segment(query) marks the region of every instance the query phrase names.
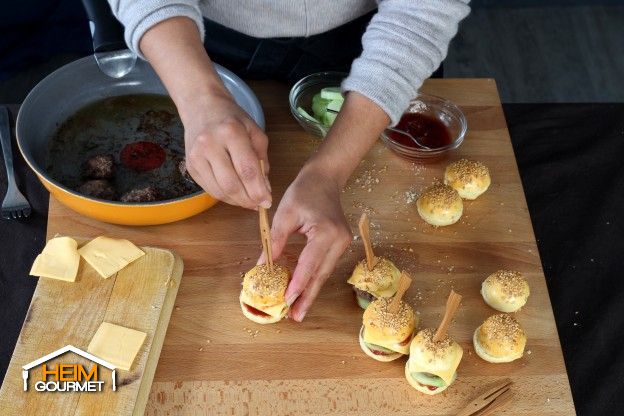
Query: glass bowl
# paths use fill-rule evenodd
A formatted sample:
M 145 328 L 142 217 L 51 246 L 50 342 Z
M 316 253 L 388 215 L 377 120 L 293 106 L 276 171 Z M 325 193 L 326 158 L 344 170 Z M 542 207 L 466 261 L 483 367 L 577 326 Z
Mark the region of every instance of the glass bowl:
M 291 89 L 289 95 L 289 103 L 291 112 L 293 116 L 306 131 L 311 134 L 322 138 L 326 136 L 329 128 L 321 123 L 307 119 L 298 112 L 296 108 L 301 107 L 310 114 L 312 114 L 312 98 L 324 88 L 329 87 L 339 87 L 347 74 L 342 72 L 319 72 L 307 76 L 298 81 Z
M 385 143 L 387 147 L 400 156 L 413 161 L 423 161 L 435 159 L 445 156 L 451 151 L 459 147 L 463 142 L 467 129 L 467 122 L 464 114 L 454 103 L 449 100 L 436 96 L 419 93 L 417 97 L 411 101 L 406 113 L 420 113 L 439 120 L 447 129 L 451 137 L 450 143 L 444 146 L 435 148 L 423 148 L 406 146 L 394 140 L 390 134 L 391 130 L 384 130 L 381 135 L 381 139 Z

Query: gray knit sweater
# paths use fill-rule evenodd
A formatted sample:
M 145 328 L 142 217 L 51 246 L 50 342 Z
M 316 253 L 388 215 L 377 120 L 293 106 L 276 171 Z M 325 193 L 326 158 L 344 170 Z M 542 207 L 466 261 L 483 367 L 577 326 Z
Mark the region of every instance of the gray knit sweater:
M 125 37 L 130 49 L 138 53 L 139 40 L 147 30 L 160 21 L 176 16 L 185 16 L 195 20 L 203 38 L 203 25 L 202 16 L 240 32 L 257 37 L 291 37 L 308 36 L 326 31 L 357 18 L 378 7 L 377 12 L 370 23 L 363 37 L 363 53 L 353 63 L 350 73 L 341 86 L 346 91 L 357 91 L 378 104 L 391 118 L 392 124 L 396 124 L 411 98 L 415 96 L 422 83 L 439 65 L 446 56 L 449 42 L 456 33 L 458 24 L 469 12 L 468 0 L 139 0 L 109 0 L 114 13 L 125 27 Z

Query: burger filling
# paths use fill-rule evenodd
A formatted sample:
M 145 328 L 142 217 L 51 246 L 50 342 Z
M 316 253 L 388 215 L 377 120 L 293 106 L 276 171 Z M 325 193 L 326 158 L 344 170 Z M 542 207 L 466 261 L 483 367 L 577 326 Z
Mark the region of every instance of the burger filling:
M 396 352 L 392 350 L 385 348 L 375 344 L 372 344 L 364 342 L 366 346 L 373 354 L 382 356 L 386 356 L 396 354 Z
M 262 317 L 268 317 L 272 316 L 268 314 L 245 303 L 244 304 L 244 305 L 248 312 L 249 312 L 254 315 Z
M 425 372 L 412 372 L 411 375 L 414 380 L 421 386 L 433 391 L 437 390 L 438 388 L 446 386 L 446 384 L 442 378 L 433 374 Z
M 358 304 L 361 308 L 366 309 L 370 303 L 376 299 L 376 297 L 372 294 L 366 291 L 353 287 L 356 297 Z

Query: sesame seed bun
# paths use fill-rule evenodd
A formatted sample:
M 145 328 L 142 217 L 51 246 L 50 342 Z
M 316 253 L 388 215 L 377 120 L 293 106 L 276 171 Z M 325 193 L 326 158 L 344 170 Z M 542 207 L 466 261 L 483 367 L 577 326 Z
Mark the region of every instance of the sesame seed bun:
M 242 288 L 239 299 L 244 316 L 257 323 L 263 324 L 276 322 L 282 319 L 288 311 L 288 306 L 285 300 L 285 292 L 290 279 L 290 271 L 286 267 L 274 264 L 271 271 L 266 263 L 256 266 L 246 273 L 243 279 Z M 246 305 L 247 305 L 267 315 L 262 315 L 252 312 Z
M 471 161 L 466 159 L 462 159 L 448 165 L 445 170 L 444 183 L 454 188 L 463 199 L 473 200 L 485 192 L 489 188 L 491 181 L 489 170 L 484 164 L 478 161 Z
M 475 330 L 473 337 L 473 342 L 475 350 L 478 356 L 487 361 L 493 363 L 504 363 L 513 361 L 522 357 L 526 343 L 526 336 L 520 325 L 511 315 L 505 314 L 498 314 L 489 317 L 484 323 Z
M 399 279 L 401 275 L 401 271 L 389 260 L 382 257 L 378 257 L 379 260 L 373 270 L 369 270 L 365 259 L 359 262 L 355 267 L 351 276 L 348 280 L 348 283 L 359 289 L 367 292 L 371 294 L 376 298 L 386 297 L 392 297 L 396 292 Z
M 454 374 L 451 383 L 441 387 L 437 387 L 435 390 L 431 390 L 425 386 L 422 385 L 412 377 L 411 373 L 409 369 L 409 362 L 406 362 L 405 369 L 405 375 L 406 379 L 411 386 L 418 391 L 427 395 L 435 395 L 440 393 L 447 389 L 455 380 L 457 376 L 456 371 Z
M 516 312 L 525 305 L 530 294 L 529 284 L 522 274 L 516 271 L 503 270 L 499 270 L 486 278 L 482 284 L 481 293 L 484 300 L 488 305 L 497 310 L 503 312 Z
M 461 197 L 456 190 L 449 186 L 441 184 L 436 184 L 426 189 L 419 197 L 416 203 L 418 212 L 422 219 L 428 223 L 435 226 L 445 226 L 453 224 L 459 220 L 463 212 L 463 205 Z
M 404 342 L 409 339 L 411 342 L 411 337 L 418 322 L 418 318 L 415 314 L 411 306 L 401 300 L 398 312 L 396 314 L 389 311 L 389 307 L 393 298 L 378 298 L 369 304 L 363 315 L 364 341 L 371 344 L 375 344 L 388 349 L 404 354 L 409 354 L 409 342 Z
M 363 333 L 364 327 L 362 327 L 359 334 L 359 344 L 363 352 L 369 357 L 381 362 L 389 362 L 397 359 L 403 356 L 403 354 L 397 352 L 384 355 L 374 354 L 366 344 L 363 338 Z

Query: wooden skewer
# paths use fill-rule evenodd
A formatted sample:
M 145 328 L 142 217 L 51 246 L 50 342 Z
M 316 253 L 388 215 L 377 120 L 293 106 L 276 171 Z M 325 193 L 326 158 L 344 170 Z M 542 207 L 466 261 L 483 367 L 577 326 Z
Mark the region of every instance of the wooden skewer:
M 370 237 L 370 222 L 368 217 L 366 213 L 363 213 L 358 224 L 360 233 L 364 245 L 366 256 L 368 270 L 373 270 L 377 264 L 379 260 L 374 254 Z
M 433 342 L 438 342 L 445 338 L 448 328 L 461 302 L 462 296 L 452 290 L 447 300 L 445 314 L 442 321 L 435 334 L 433 338 Z
M 262 207 L 259 207 L 259 219 L 261 239 L 266 262 L 269 266 L 269 270 L 273 271 L 272 244 L 270 230 L 270 226 L 268 218 L 268 213 L 266 209 Z M 261 172 L 264 178 L 265 174 L 265 170 L 264 161 L 260 159 Z
M 403 271 L 399 280 L 398 285 L 397 291 L 392 300 L 388 308 L 391 313 L 396 314 L 399 310 L 401 300 L 403 296 L 411 284 L 412 280 L 409 275 L 409 274 Z

